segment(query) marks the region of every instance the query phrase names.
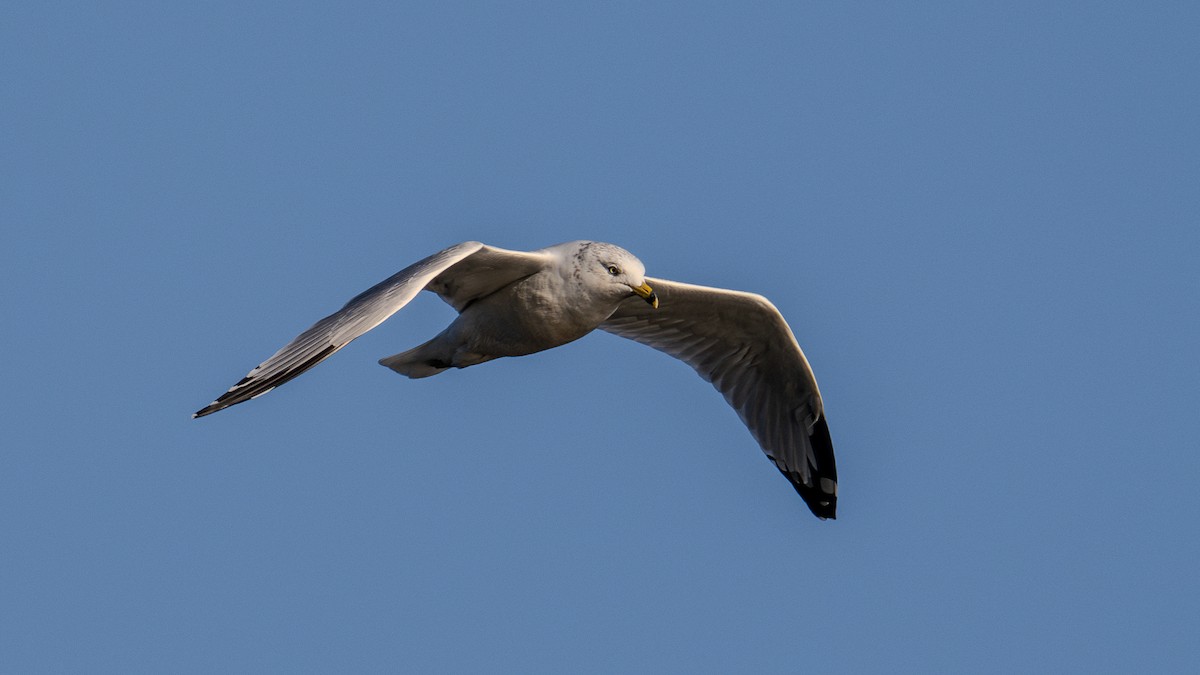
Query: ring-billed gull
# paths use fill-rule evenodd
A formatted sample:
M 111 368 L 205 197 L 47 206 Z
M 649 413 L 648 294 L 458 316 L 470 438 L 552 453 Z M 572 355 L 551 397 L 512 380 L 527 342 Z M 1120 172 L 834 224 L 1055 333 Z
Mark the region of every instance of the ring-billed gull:
M 784 318 L 766 298 L 755 294 L 648 278 L 640 260 L 618 246 L 598 242 L 574 241 L 531 252 L 505 250 L 474 242 L 460 243 L 417 262 L 350 300 L 343 308 L 304 331 L 194 417 L 204 416 L 256 397 L 300 375 L 398 311 L 423 289 L 436 293 L 460 314 L 444 331 L 418 347 L 380 360 L 381 364 L 411 378 L 429 377 L 452 367 L 463 368 L 500 357 L 526 355 L 575 341 L 597 328 L 645 344 L 685 362 L 726 397 L 768 457 L 786 477 L 818 518 L 835 518 L 837 495 L 835 459 L 818 387 L 809 364 Z

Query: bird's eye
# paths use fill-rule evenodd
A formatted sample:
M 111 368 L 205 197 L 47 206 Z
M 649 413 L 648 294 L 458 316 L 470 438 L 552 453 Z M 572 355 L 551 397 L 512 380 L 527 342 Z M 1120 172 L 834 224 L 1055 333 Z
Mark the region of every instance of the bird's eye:
M 610 275 L 618 275 L 622 272 L 616 265 L 611 265 L 611 264 L 607 266 L 607 270 Z

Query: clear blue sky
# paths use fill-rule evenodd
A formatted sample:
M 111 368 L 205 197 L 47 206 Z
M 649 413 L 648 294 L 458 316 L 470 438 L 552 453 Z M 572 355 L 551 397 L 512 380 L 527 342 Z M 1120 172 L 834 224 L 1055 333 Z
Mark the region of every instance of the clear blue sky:
M 1200 495 L 1200 302 L 1200 11 L 1195 3 L 423 3 L 35 3 L 0 8 L 0 252 L 4 351 L 0 463 L 0 670 L 7 672 L 1183 672 L 1196 666 Z M 612 241 L 638 254 L 653 276 L 761 292 L 786 314 L 813 364 L 825 397 L 841 478 L 839 520 L 816 521 L 713 389 L 683 365 L 637 344 L 600 334 L 548 353 L 410 382 L 375 363 L 438 332 L 453 312 L 430 295 L 293 383 L 257 400 L 196 422 L 188 417 L 311 322 L 410 262 L 463 239 L 526 250 L 580 237 Z

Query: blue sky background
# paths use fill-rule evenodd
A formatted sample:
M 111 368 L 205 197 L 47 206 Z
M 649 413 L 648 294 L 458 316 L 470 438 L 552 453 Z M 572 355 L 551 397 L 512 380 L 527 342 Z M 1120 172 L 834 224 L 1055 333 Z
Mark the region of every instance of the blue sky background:
M 1200 11 L 1194 3 L 134 3 L 6 3 L 0 11 L 0 253 L 4 348 L 0 466 L 0 669 L 9 672 L 1187 672 L 1197 664 L 1200 322 Z M 375 363 L 438 332 L 453 312 L 429 295 L 300 379 L 260 399 L 196 422 L 188 417 L 306 326 L 408 263 L 463 239 L 526 250 L 580 237 L 612 241 L 636 253 L 654 276 L 765 293 L 791 321 L 823 389 L 841 477 L 839 521 L 816 521 L 715 392 L 683 365 L 644 347 L 601 334 L 548 353 L 410 382 Z

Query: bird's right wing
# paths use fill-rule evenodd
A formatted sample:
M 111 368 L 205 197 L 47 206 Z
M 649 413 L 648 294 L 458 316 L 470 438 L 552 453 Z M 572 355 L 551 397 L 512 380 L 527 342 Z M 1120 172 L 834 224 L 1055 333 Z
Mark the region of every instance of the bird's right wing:
M 291 341 L 208 406 L 196 412 L 192 417 L 201 417 L 261 395 L 298 376 L 376 326 L 407 304 L 423 289 L 434 291 L 459 310 L 474 300 L 539 271 L 547 264 L 549 256 L 543 253 L 510 251 L 487 246 L 478 242 L 464 242 L 446 249 L 413 264 L 350 300 L 343 308 L 319 321 Z
M 835 518 L 837 497 L 837 477 L 833 450 L 815 377 L 789 326 L 775 307 L 761 295 L 655 279 L 646 279 L 659 298 L 658 310 L 635 297 L 624 301 L 600 329 L 639 342 L 686 362 L 704 379 L 711 382 L 737 412 L 768 457 L 789 480 L 816 516 L 823 518 Z

